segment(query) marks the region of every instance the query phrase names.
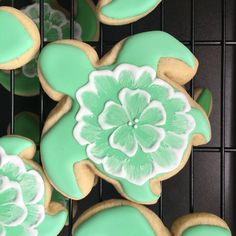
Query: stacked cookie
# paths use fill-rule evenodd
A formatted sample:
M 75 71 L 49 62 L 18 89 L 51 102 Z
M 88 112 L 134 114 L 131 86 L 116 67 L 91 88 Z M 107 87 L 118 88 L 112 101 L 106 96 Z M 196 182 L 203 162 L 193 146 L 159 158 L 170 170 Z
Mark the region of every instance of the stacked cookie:
M 99 58 L 93 47 L 78 40 L 69 40 L 69 22 L 65 14 L 60 11 L 56 1 L 48 1 L 43 5 L 49 21 L 54 19 L 55 25 L 48 29 L 45 40 L 52 41 L 38 54 L 40 43 L 40 37 L 37 27 L 39 20 L 39 4 L 35 3 L 21 11 L 8 7 L 0 7 L 0 32 L 4 32 L 4 37 L 0 37 L 0 79 L 5 88 L 9 89 L 9 82 L 4 79 L 8 70 L 21 68 L 19 74 L 23 79 L 18 85 L 16 77 L 16 94 L 24 96 L 37 95 L 40 87 L 39 82 L 48 96 L 58 103 L 50 113 L 44 125 L 40 139 L 39 120 L 33 113 L 20 113 L 16 118 L 16 134 L 21 136 L 7 136 L 0 138 L 0 235 L 13 236 L 29 235 L 50 236 L 57 236 L 67 222 L 67 199 L 79 200 L 85 198 L 91 191 L 99 177 L 112 184 L 122 196 L 128 200 L 112 200 L 100 203 L 85 212 L 76 222 L 73 229 L 73 235 L 80 236 L 105 235 L 153 236 L 162 235 L 184 236 L 205 235 L 227 236 L 231 234 L 227 224 L 216 216 L 206 213 L 191 214 L 176 220 L 170 232 L 156 215 L 140 204 L 152 204 L 157 202 L 161 195 L 161 182 L 176 175 L 186 165 L 193 146 L 205 144 L 211 140 L 211 130 L 208 118 L 212 108 L 212 97 L 209 89 L 196 89 L 194 99 L 190 97 L 183 86 L 193 78 L 198 68 L 198 62 L 194 55 L 179 41 L 165 32 L 155 31 L 137 34 L 124 39 L 103 57 Z M 98 37 L 98 19 L 105 24 L 119 25 L 133 22 L 148 14 L 159 4 L 160 0 L 150 0 L 137 4 L 138 0 L 126 1 L 100 0 L 96 8 L 90 1 L 77 0 L 75 21 L 77 25 L 76 38 L 88 41 Z M 40 147 L 40 153 L 35 151 L 35 141 Z M 85 22 L 94 26 L 89 32 Z M 92 12 L 96 12 L 97 18 L 90 16 Z M 83 8 L 88 13 L 83 19 Z M 15 44 L 14 38 L 19 39 L 19 43 Z M 42 163 L 42 168 L 35 162 Z M 33 79 L 28 85 L 29 78 Z M 25 14 L 34 19 L 29 19 Z

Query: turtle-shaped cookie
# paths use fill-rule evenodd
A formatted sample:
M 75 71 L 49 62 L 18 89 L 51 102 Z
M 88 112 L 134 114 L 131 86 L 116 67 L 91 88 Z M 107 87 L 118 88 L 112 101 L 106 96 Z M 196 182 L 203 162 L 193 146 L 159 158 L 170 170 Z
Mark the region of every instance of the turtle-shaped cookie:
M 41 155 L 44 168 L 55 188 L 65 195 L 73 199 L 80 199 L 85 197 L 90 191 L 94 184 L 95 174 L 112 183 L 123 196 L 133 201 L 148 204 L 156 202 L 161 194 L 160 181 L 170 178 L 182 169 L 188 160 L 192 145 L 206 144 L 211 139 L 211 130 L 207 115 L 201 107 L 190 97 L 182 86 L 190 80 L 197 71 L 198 63 L 196 59 L 186 47 L 166 32 L 152 31 L 131 36 L 117 44 L 106 56 L 99 60 L 97 55 L 93 48 L 84 43 L 71 40 L 60 41 L 47 45 L 40 54 L 38 67 L 39 78 L 44 89 L 51 98 L 59 102 L 46 121 L 41 142 Z

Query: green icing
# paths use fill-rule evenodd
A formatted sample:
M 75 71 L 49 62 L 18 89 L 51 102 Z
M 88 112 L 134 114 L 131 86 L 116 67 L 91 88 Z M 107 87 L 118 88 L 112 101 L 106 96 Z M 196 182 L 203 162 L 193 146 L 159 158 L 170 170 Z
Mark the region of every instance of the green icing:
M 40 133 L 39 126 L 39 117 L 35 114 L 28 112 L 22 112 L 15 116 L 15 121 L 14 134 L 23 136 L 28 138 L 32 140 L 37 144 L 39 144 Z
M 0 63 L 6 63 L 16 59 L 20 57 L 29 50 L 33 47 L 33 41 L 26 29 L 24 27 L 15 16 L 11 14 L 0 9 L 0 33 L 1 31 L 0 40 Z M 16 40 L 17 38 L 17 42 L 16 44 Z
M 79 145 L 73 136 L 73 131 L 76 124 L 75 119 L 80 106 L 76 100 L 76 91 L 87 83 L 89 75 L 94 69 L 84 51 L 71 45 L 53 44 L 49 44 L 42 52 L 39 58 L 40 69 L 50 87 L 56 91 L 70 96 L 74 102 L 70 111 L 63 116 L 43 138 L 41 144 L 41 151 L 44 167 L 56 187 L 72 198 L 79 199 L 84 197 L 76 181 L 73 170 L 74 163 L 87 159 L 86 146 Z M 107 69 L 112 70 L 116 67 L 121 64 L 127 63 L 138 66 L 149 66 L 156 70 L 161 57 L 171 57 L 180 59 L 190 66 L 194 67 L 194 58 L 190 51 L 174 38 L 165 32 L 152 32 L 142 33 L 128 38 L 118 54 L 116 62 L 112 65 L 97 69 L 102 70 Z M 139 202 L 153 202 L 160 197 L 152 193 L 148 181 L 141 186 L 129 183 L 125 179 L 107 174 L 109 176 L 119 181 L 127 197 Z M 206 140 L 210 140 L 210 128 L 208 123 L 202 113 L 192 108 L 189 114 L 195 117 L 196 127 L 191 134 L 200 133 L 205 136 Z M 87 102 L 94 108 L 101 106 L 98 101 L 96 96 L 91 95 Z M 105 172 L 102 165 L 97 164 L 97 168 L 102 172 Z M 165 164 L 173 160 L 170 155 L 169 159 L 161 164 Z M 180 127 L 177 126 L 177 132 L 180 132 Z M 161 154 L 166 154 L 164 149 Z M 139 46 L 144 44 L 145 47 Z
M 212 102 L 212 94 L 210 90 L 208 89 L 203 89 L 200 94 L 196 101 L 197 101 L 198 104 L 203 108 L 207 115 L 210 113 L 211 106 Z
M 16 95 L 23 96 L 34 96 L 39 94 L 40 88 L 40 84 L 37 76 L 36 76 L 32 78 L 28 77 L 23 74 L 21 68 L 19 72 L 15 76 L 15 89 L 14 91 Z M 10 91 L 10 77 L 9 73 L 3 72 L 5 71 L 0 71 L 0 83 L 3 87 L 9 91 Z
M 119 54 L 115 63 L 117 65 L 125 63 L 130 64 L 134 64 L 138 66 L 150 65 L 153 69 L 157 70 L 158 64 L 160 58 L 175 58 L 180 60 L 184 62 L 191 67 L 194 68 L 195 64 L 194 57 L 193 55 L 184 45 L 169 34 L 161 31 L 151 31 L 149 32 L 141 33 L 129 38 L 128 39 L 123 46 Z
M 8 155 L 17 155 L 19 154 L 28 148 L 32 147 L 33 143 L 30 141 L 20 137 L 12 136 L 7 136 L 0 138 L 0 146 L 3 147 L 3 148 Z
M 38 231 L 38 235 L 41 236 L 55 236 L 59 234 L 65 224 L 67 217 L 68 214 L 67 211 L 61 211 L 55 215 L 51 215 L 47 214 L 46 213 L 44 221 L 39 225 L 37 229 Z
M 82 33 L 81 37 L 83 41 L 91 41 L 95 39 L 98 31 L 98 24 L 97 19 L 95 13 L 93 8 L 92 10 L 92 2 L 91 0 L 90 4 L 88 0 L 77 0 L 77 12 L 74 20 L 80 24 L 82 29 Z
M 194 226 L 189 228 L 183 232 L 182 236 L 231 236 L 231 232 L 228 229 L 217 226 L 209 225 L 197 225 L 199 226 Z
M 121 19 L 130 18 L 144 15 L 151 10 L 161 2 L 161 0 L 142 0 L 142 2 L 139 1 L 141 0 L 128 0 L 130 1 L 124 0 L 112 0 L 112 1 L 102 7 L 101 12 L 104 16 L 114 19 L 120 20 Z
M 80 225 L 75 229 L 74 236 L 94 236 L 94 232 L 98 236 L 122 236 L 120 235 L 127 236 L 125 235 L 134 236 L 154 236 L 156 235 L 149 223 L 145 218 L 142 213 L 140 213 L 138 209 L 130 206 L 120 206 L 106 209 L 97 213 L 88 219 Z

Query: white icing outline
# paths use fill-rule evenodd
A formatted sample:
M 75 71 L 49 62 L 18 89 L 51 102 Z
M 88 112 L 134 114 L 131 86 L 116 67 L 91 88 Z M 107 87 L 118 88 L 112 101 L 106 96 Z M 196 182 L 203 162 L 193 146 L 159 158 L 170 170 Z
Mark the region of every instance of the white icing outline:
M 89 159 L 97 164 L 103 165 L 104 170 L 111 175 L 125 179 L 131 183 L 138 185 L 142 185 L 149 180 L 153 178 L 157 175 L 171 172 L 179 166 L 181 162 L 188 144 L 188 136 L 195 127 L 196 123 L 193 117 L 186 113 L 191 110 L 191 106 L 185 94 L 179 91 L 175 91 L 173 87 L 163 80 L 157 78 L 155 70 L 148 66 L 140 67 L 127 64 L 120 64 L 112 71 L 108 70 L 94 71 L 90 73 L 88 83 L 86 84 L 77 91 L 76 96 L 77 100 L 80 105 L 80 109 L 77 114 L 76 119 L 77 123 L 73 131 L 75 139 L 82 145 L 87 145 L 86 151 Z M 180 114 L 185 116 L 189 123 L 189 128 L 185 134 L 179 135 L 171 131 L 167 131 L 182 139 L 184 145 L 179 149 L 171 148 L 176 157 L 176 162 L 166 168 L 159 165 L 153 159 L 153 171 L 142 178 L 135 180 L 127 177 L 127 174 L 122 167 L 119 173 L 112 173 L 106 163 L 109 157 L 105 155 L 102 159 L 97 157 L 92 154 L 92 150 L 96 144 L 94 143 L 90 143 L 86 140 L 80 137 L 79 131 L 80 131 L 84 124 L 83 117 L 87 115 L 94 115 L 84 104 L 82 98 L 83 93 L 88 91 L 98 96 L 98 92 L 95 86 L 95 81 L 96 77 L 106 76 L 110 77 L 119 82 L 119 76 L 123 71 L 127 71 L 131 72 L 135 81 L 137 81 L 141 75 L 145 72 L 149 73 L 152 81 L 149 86 L 155 85 L 163 87 L 168 91 L 168 95 L 167 100 L 178 98 L 184 102 L 185 106 L 183 111 L 176 112 L 176 114 Z M 166 121 L 166 113 L 163 104 L 156 100 L 150 102 L 151 96 L 145 90 L 139 89 L 135 89 L 135 91 L 144 92 L 145 95 L 148 94 L 150 106 L 156 106 L 157 105 L 164 115 L 164 119 L 157 124 L 159 127 L 151 126 L 158 129 L 158 132 L 162 133 L 160 143 L 157 143 L 151 150 L 145 150 L 145 148 L 141 147 L 144 152 L 149 153 L 151 158 L 152 153 L 158 150 L 158 148 L 165 137 L 164 131 L 161 127 Z M 103 125 L 103 120 L 100 113 L 98 120 L 101 127 L 107 129 L 115 127 Z M 119 95 L 120 102 L 124 96 L 124 91 L 129 91 L 129 88 L 123 88 Z M 129 153 L 125 150 L 123 150 L 128 157 L 132 157 L 135 153 L 136 147 Z M 113 132 L 109 139 L 110 145 L 115 148 L 122 150 L 121 148 L 116 146 L 116 144 L 112 143 L 112 138 Z M 105 106 L 110 105 L 108 101 Z M 124 163 L 125 159 L 120 161 Z M 143 111 L 140 117 L 141 118 Z M 135 139 L 137 144 L 136 137 Z
M 15 187 L 13 188 L 17 189 L 18 195 L 17 193 L 18 198 L 12 203 L 15 203 L 25 210 L 25 211 L 24 215 L 20 218 L 21 220 L 14 223 L 5 225 L 6 226 L 17 226 L 23 224 L 24 226 L 24 221 L 27 217 L 27 206 L 34 205 L 36 205 L 39 211 L 39 219 L 36 224 L 33 225 L 28 228 L 29 227 L 26 228 L 36 233 L 31 235 L 38 235 L 38 233 L 36 227 L 44 220 L 45 216 L 45 211 L 43 203 L 37 205 L 37 203 L 43 199 L 45 192 L 44 182 L 41 176 L 37 171 L 32 169 L 28 171 L 27 170 L 24 163 L 20 157 L 16 155 L 10 155 L 6 154 L 5 150 L 0 145 L 0 168 L 3 168 L 6 164 L 10 163 L 19 168 L 18 172 L 16 174 L 17 176 L 23 174 L 28 174 L 32 175 L 36 178 L 38 190 L 38 194 L 36 195 L 34 199 L 29 202 L 26 203 L 24 202 L 22 190 L 19 183 L 15 181 L 10 181 L 7 176 L 0 176 L 3 180 L 3 184 L 2 188 L 0 185 L 0 192 L 10 187 Z

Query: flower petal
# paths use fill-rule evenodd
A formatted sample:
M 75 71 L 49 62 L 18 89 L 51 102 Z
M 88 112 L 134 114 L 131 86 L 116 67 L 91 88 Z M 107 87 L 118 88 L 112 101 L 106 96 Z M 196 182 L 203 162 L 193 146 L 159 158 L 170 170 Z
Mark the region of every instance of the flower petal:
M 170 147 L 165 147 L 161 145 L 160 145 L 159 149 L 155 152 L 151 154 L 152 158 L 156 165 L 160 166 L 158 167 L 167 168 L 162 170 L 162 171 L 166 172 L 170 171 L 170 168 L 177 166 L 178 162 L 178 155 L 177 157 L 175 150 Z
M 143 89 L 148 87 L 152 82 L 154 78 L 153 79 L 152 74 L 149 73 L 151 72 L 145 71 L 144 71 L 137 80 L 136 83 L 136 88 Z
M 108 173 L 112 174 L 110 175 L 120 176 L 122 175 L 122 171 L 123 163 L 125 159 L 121 156 L 117 156 L 113 155 L 113 156 L 106 157 L 103 163 L 104 170 Z
M 0 224 L 11 226 L 17 225 L 22 223 L 25 218 L 25 209 L 15 204 L 7 204 L 5 205 L 0 205 Z
M 105 101 L 108 101 L 112 99 L 110 98 L 114 98 L 117 97 L 117 92 L 122 88 L 120 87 L 119 87 L 117 82 L 110 74 L 106 75 L 97 73 L 98 74 L 94 73 L 91 74 L 90 83 L 95 84 L 98 96 L 102 97 Z
M 98 140 L 102 130 L 98 127 L 94 125 L 86 123 L 87 122 L 82 121 L 78 123 L 74 129 L 74 135 L 77 141 L 82 145 L 86 145 L 90 143 L 96 142 Z
M 165 124 L 166 120 L 166 113 L 164 108 L 162 104 L 158 101 L 152 101 L 145 109 L 141 115 L 140 118 L 140 124 L 160 125 L 161 125 Z
M 41 176 L 36 171 L 32 170 L 31 170 L 26 173 L 20 175 L 18 178 L 19 183 L 21 187 L 23 196 L 24 202 L 29 203 L 36 203 L 41 200 L 44 194 L 44 184 Z
M 165 135 L 164 129 L 149 125 L 143 125 L 141 126 L 140 126 L 136 129 L 134 131 L 135 136 L 138 142 L 141 147 L 143 152 L 147 153 L 151 153 L 156 151 L 160 145 L 160 144 L 163 139 Z
M 98 120 L 101 127 L 101 128 L 106 129 L 110 129 L 112 128 L 121 126 L 127 123 L 129 120 L 126 113 L 123 108 L 119 105 L 111 101 L 110 101 L 105 104 L 105 107 L 103 111 L 99 116 Z
M 146 108 L 150 101 L 150 96 L 146 91 L 138 89 L 136 90 L 131 90 L 126 88 L 120 91 L 119 98 L 121 103 L 124 108 L 129 116 L 130 119 L 134 120 L 135 118 L 139 118 L 145 108 Z
M 173 112 L 186 112 L 190 111 L 191 107 L 187 98 L 183 93 L 177 92 L 171 99 L 167 100 L 164 103 L 165 110 Z
M 184 113 L 177 113 L 172 116 L 173 117 L 168 117 L 168 122 L 167 120 L 166 126 L 168 130 L 173 132 L 177 134 L 182 134 L 187 135 L 193 130 L 194 130 L 196 124 L 194 119 L 191 115 Z
M 8 187 L 10 188 L 5 189 L 2 191 L 0 191 L 0 205 L 6 204 L 9 203 L 16 201 L 17 197 L 18 194 L 17 189 L 16 189 L 12 187 Z
M 56 26 L 60 26 L 59 27 L 66 23 L 66 19 L 65 15 L 61 12 L 56 10 L 52 10 L 50 13 L 49 21 L 54 25 Z
M 24 222 L 24 226 L 25 225 L 31 228 L 35 228 L 36 227 L 43 221 L 45 214 L 44 206 L 40 205 L 27 205 L 27 211 L 28 213 L 26 218 Z
M 163 103 L 168 100 L 170 96 L 174 94 L 174 92 L 173 88 L 164 81 L 160 79 L 156 79 L 152 85 L 148 88 L 144 90 L 148 91 L 151 95 L 151 100 L 157 100 Z
M 34 20 L 35 19 L 39 18 L 39 5 L 40 4 L 36 3 L 32 5 L 27 7 L 21 11 L 23 12 L 32 19 Z
M 132 131 L 132 128 L 129 127 L 125 125 L 118 128 L 113 132 L 109 139 L 110 146 L 121 151 L 130 157 L 134 156 L 138 149 L 137 141 L 136 140 Z
M 165 137 L 163 141 L 163 144 L 168 145 L 166 146 L 171 147 L 175 149 L 182 149 L 186 148 L 188 142 L 187 141 L 187 137 L 176 134 L 172 132 L 167 132 Z
M 77 120 L 81 119 L 78 117 L 82 117 L 84 116 L 85 108 L 92 113 L 92 114 L 97 115 L 100 113 L 103 108 L 103 104 L 101 104 L 99 97 L 96 93 L 89 91 L 86 90 L 81 92 L 79 91 L 76 96 L 77 96 L 77 100 L 78 100 L 81 106 L 81 108 L 77 116 Z M 82 108 L 83 106 L 83 110 Z
M 9 179 L 16 179 L 17 175 L 26 171 L 25 168 L 23 161 L 18 157 L 16 156 L 10 156 L 10 158 L 6 156 L 1 156 L 0 154 L 0 174 L 4 175 L 9 177 Z
M 106 154 L 109 148 L 107 142 L 103 142 L 103 140 L 102 140 L 95 143 L 88 145 L 87 150 L 86 149 L 88 157 L 93 161 L 98 164 L 101 164 L 102 160 L 106 157 Z
M 129 70 L 122 70 L 119 75 L 118 79 L 119 85 L 120 83 L 121 87 L 133 89 L 137 88 L 136 87 L 135 85 L 136 81 L 135 83 L 135 78 L 133 72 Z
M 123 168 L 123 178 L 127 179 L 130 182 L 137 185 L 142 185 L 152 176 L 154 168 L 152 159 L 150 158 L 146 155 L 145 158 L 142 154 L 140 157 L 136 156 L 132 158 L 131 158 L 125 162 L 124 161 Z
M 46 41 L 53 41 L 57 40 L 62 39 L 62 33 L 61 29 L 57 26 L 52 26 L 48 28 L 48 30 L 45 35 Z

